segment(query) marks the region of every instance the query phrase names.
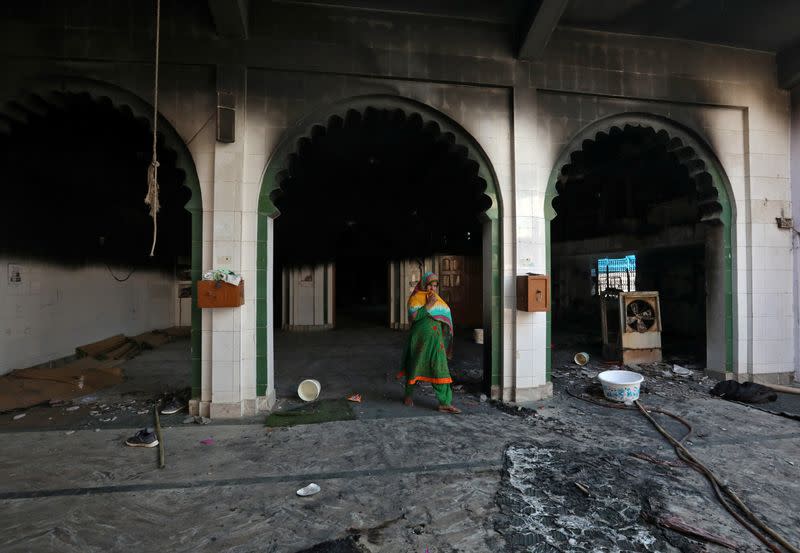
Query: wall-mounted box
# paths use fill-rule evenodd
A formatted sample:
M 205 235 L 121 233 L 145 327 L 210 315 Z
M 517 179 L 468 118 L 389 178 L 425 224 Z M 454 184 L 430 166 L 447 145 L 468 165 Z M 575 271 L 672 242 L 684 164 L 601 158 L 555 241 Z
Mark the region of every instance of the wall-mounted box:
M 199 308 L 209 308 L 238 307 L 244 304 L 244 280 L 241 281 L 238 286 L 219 281 L 205 280 L 199 280 L 197 290 L 197 303 Z
M 517 306 L 518 310 L 529 312 L 545 312 L 550 310 L 550 280 L 548 275 L 528 274 L 517 276 L 516 286 Z

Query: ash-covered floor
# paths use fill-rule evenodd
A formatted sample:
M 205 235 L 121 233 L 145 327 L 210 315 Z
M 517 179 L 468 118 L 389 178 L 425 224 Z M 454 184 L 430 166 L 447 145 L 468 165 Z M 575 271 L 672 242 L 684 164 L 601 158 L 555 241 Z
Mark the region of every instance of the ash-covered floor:
M 400 367 L 401 355 L 408 333 L 380 327 L 360 325 L 323 332 L 276 332 L 275 337 L 275 377 L 278 408 L 289 409 L 302 403 L 297 396 L 297 386 L 302 379 L 313 378 L 321 383 L 321 399 L 343 398 L 357 392 L 363 399 L 362 403 L 351 405 L 358 419 L 435 415 L 437 404 L 431 385 L 424 383 L 417 384 L 414 397 L 415 407 L 410 409 L 403 405 L 403 384 L 396 377 Z M 481 390 L 483 346 L 474 343 L 465 332 L 457 330 L 455 336 L 454 355 L 449 365 L 454 382 L 454 404 L 467 413 L 487 412 L 488 407 L 479 400 Z
M 337 354 L 342 360 L 369 349 L 375 359 L 358 361 L 359 371 L 373 371 L 386 386 L 386 397 L 365 392 L 365 413 L 355 420 L 273 429 L 263 427 L 263 417 L 248 423 L 182 424 L 183 415 L 163 418 L 166 468 L 157 469 L 157 450 L 128 448 L 123 443 L 148 417 L 141 414 L 131 424 L 62 422 L 56 427 L 15 427 L 10 414 L 1 414 L 3 446 L 0 450 L 0 550 L 79 552 L 130 550 L 264 552 L 339 551 L 520 552 L 593 551 L 714 552 L 728 549 L 690 539 L 645 520 L 673 517 L 733 543 L 742 551 L 766 551 L 720 507 L 702 476 L 678 461 L 671 447 L 639 412 L 610 409 L 569 396 L 591 390 L 599 365 L 580 368 L 568 362 L 567 352 L 557 353 L 553 371 L 555 396 L 525 409 L 482 402 L 468 384 L 456 394 L 456 403 L 472 407 L 462 416 L 439 414 L 424 404 L 413 409 L 388 407 L 399 402 L 400 387 L 384 379 L 402 334 L 389 333 Z M 694 426 L 687 447 L 735 490 L 756 513 L 795 544 L 800 544 L 800 422 L 709 396 L 713 383 L 696 370 L 690 377 L 670 376 L 667 366 L 639 366 L 646 377 L 642 402 L 683 416 Z M 138 359 L 142 368 L 180 357 L 176 350 L 145 352 Z M 315 481 L 323 490 L 312 497 L 299 498 L 294 491 Z M 657 419 L 678 436 L 685 431 L 678 423 L 662 417 Z M 800 396 L 782 397 L 790 410 L 800 406 Z M 383 413 L 369 413 L 372 400 L 385 405 Z M 337 394 L 354 388 L 345 381 Z M 124 402 L 131 395 L 116 394 Z

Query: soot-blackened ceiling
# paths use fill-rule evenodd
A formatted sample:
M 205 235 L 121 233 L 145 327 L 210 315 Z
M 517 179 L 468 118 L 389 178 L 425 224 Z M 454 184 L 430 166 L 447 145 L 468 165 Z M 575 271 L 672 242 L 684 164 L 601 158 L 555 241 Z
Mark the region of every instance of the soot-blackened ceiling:
M 271 197 L 281 214 L 276 221 L 278 255 L 281 260 L 295 262 L 321 261 L 367 253 L 392 258 L 415 257 L 437 253 L 480 253 L 480 224 L 479 216 L 491 206 L 491 199 L 485 195 L 486 182 L 478 176 L 478 164 L 467 157 L 467 149 L 456 144 L 453 134 L 441 132 L 437 124 L 424 122 L 418 114 L 407 114 L 401 110 L 368 109 L 362 113 L 351 109 L 344 117 L 332 116 L 325 127 L 316 125 L 310 137 L 299 140 L 297 151 L 289 157 L 288 169 Z
M 107 99 L 95 99 L 86 94 L 53 93 L 45 98 L 33 96 L 7 106 L 1 116 L 9 132 L 0 133 L 0 147 L 3 163 L 2 188 L 3 200 L 0 204 L 0 252 L 9 255 L 69 264 L 103 263 L 153 264 L 171 268 L 179 256 L 188 256 L 191 250 L 190 217 L 184 206 L 191 195 L 183 186 L 184 172 L 176 167 L 176 152 L 164 147 L 159 135 L 159 174 L 161 210 L 158 217 L 159 231 L 155 259 L 148 258 L 152 237 L 152 221 L 143 200 L 147 189 L 146 173 L 151 159 L 152 133 L 149 121 L 134 117 L 129 107 L 116 107 Z

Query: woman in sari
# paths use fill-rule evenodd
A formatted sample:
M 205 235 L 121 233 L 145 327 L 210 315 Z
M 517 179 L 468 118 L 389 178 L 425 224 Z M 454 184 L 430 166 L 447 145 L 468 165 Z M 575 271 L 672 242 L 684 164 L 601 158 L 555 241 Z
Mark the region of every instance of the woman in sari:
M 411 326 L 409 338 L 403 353 L 401 370 L 398 377 L 405 380 L 404 404 L 412 407 L 414 386 L 418 381 L 431 382 L 439 404 L 438 411 L 450 413 L 460 413 L 460 410 L 452 405 L 452 379 L 449 372 L 447 359 L 452 357 L 453 322 L 449 306 L 438 294 L 438 277 L 433 272 L 426 272 L 418 283 L 408 302 L 408 315 Z

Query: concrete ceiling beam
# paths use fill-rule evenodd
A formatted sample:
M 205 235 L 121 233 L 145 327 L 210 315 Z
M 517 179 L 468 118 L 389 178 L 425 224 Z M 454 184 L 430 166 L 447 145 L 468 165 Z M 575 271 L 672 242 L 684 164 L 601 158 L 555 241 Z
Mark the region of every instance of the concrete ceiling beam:
M 248 0 L 208 0 L 210 10 L 213 18 L 217 33 L 220 37 L 229 38 L 246 39 L 248 34 Z
M 518 54 L 518 59 L 529 60 L 536 60 L 541 58 L 549 40 L 568 4 L 568 0 L 541 0 L 538 8 L 530 19 L 529 23 L 523 31 L 521 43 Z

